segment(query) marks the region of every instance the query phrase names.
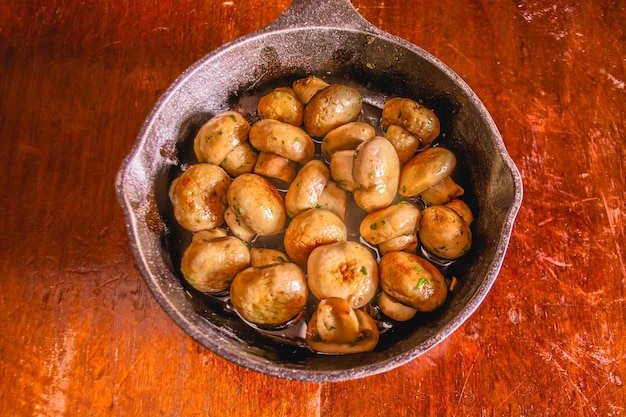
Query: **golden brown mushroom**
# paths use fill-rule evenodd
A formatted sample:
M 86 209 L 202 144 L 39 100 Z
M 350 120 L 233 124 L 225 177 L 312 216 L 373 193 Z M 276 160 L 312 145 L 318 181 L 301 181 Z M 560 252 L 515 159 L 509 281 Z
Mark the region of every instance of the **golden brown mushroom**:
M 459 258 L 465 254 L 470 250 L 472 242 L 472 233 L 469 225 L 456 211 L 451 208 L 441 205 L 427 207 L 423 212 L 419 233 L 419 238 L 425 249 L 432 254 L 441 258 L 450 260 Z
M 339 297 L 348 301 L 353 308 L 363 307 L 373 299 L 378 287 L 378 266 L 375 258 L 368 248 L 357 242 L 344 241 L 317 246 L 309 255 L 307 265 L 309 287 L 312 294 L 321 299 L 332 297 Z
M 221 236 L 223 232 L 207 233 L 203 232 L 201 237 L 195 237 L 184 252 L 181 262 L 181 271 L 185 280 L 193 287 L 199 291 L 207 293 L 219 293 L 228 289 L 236 274 L 249 266 L 250 260 L 250 253 L 244 242 L 233 236 Z
M 424 200 L 427 204 L 441 204 L 449 201 L 453 198 L 463 194 L 463 189 L 454 182 L 451 176 L 456 166 L 456 156 L 449 150 L 442 147 L 435 147 L 428 149 L 412 158 L 401 170 L 398 188 L 398 194 L 405 197 L 409 197 L 421 195 Z
M 379 339 L 379 334 L 376 323 L 373 318 L 363 311 L 353 309 L 347 301 L 341 298 L 328 298 L 320 301 L 316 310 L 308 323 L 306 335 L 306 344 L 315 351 L 330 354 L 350 354 L 371 351 L 376 347 Z
M 277 87 L 269 93 L 260 98 L 257 107 L 257 114 L 262 119 L 273 119 L 299 127 L 302 123 L 304 106 L 297 97 L 295 91 L 289 87 Z
M 417 243 L 417 238 L 416 233 L 419 228 L 421 216 L 420 210 L 415 206 L 407 202 L 401 202 L 371 213 L 364 217 L 359 226 L 361 236 L 369 243 L 375 245 L 379 245 L 379 249 L 384 254 L 392 250 L 415 250 Z
M 238 273 L 233 280 L 230 289 L 230 300 L 235 310 L 245 319 L 258 325 L 279 325 L 287 322 L 297 316 L 305 307 L 308 295 L 308 290 L 305 276 L 301 268 L 292 263 L 278 263 L 260 267 L 249 267 Z
M 302 167 L 290 185 L 285 197 L 285 204 L 288 216 L 292 218 L 305 211 L 312 208 L 322 208 L 329 209 L 334 212 L 343 220 L 345 217 L 348 196 L 346 191 L 336 187 L 333 181 L 330 180 L 330 171 L 322 161 L 318 160 L 311 160 Z
M 383 137 L 376 136 L 359 145 L 355 151 L 353 164 L 352 175 L 357 187 L 353 192 L 354 199 L 357 205 L 365 211 L 370 212 L 381 209 L 390 205 L 396 196 L 400 174 L 400 164 L 397 153 L 391 143 Z
M 351 87 L 340 84 L 331 84 L 314 95 L 306 105 L 304 111 L 304 126 L 306 131 L 313 137 L 323 137 L 334 128 L 355 120 L 359 115 L 362 108 L 362 98 L 359 91 Z
M 382 112 L 382 128 L 386 131 L 390 125 L 397 125 L 405 129 L 419 138 L 421 143 L 421 147 L 426 147 L 430 145 L 435 138 L 439 135 L 440 129 L 440 123 L 438 118 L 434 112 L 415 101 L 407 98 L 395 97 L 385 102 Z
M 233 181 L 227 192 L 227 199 L 229 206 L 225 214 L 225 220 L 235 235 L 246 241 L 250 241 L 254 235 L 268 236 L 276 234 L 282 231 L 286 221 L 284 203 L 276 187 L 266 179 L 253 173 L 248 173 L 237 177 Z
M 318 246 L 347 239 L 347 230 L 343 221 L 334 213 L 328 210 L 314 208 L 301 213 L 293 218 L 286 229 L 284 237 L 284 245 L 287 253 L 295 263 L 303 267 L 307 266 L 307 261 L 311 252 Z
M 447 286 L 443 276 L 433 264 L 415 254 L 406 252 L 390 252 L 382 257 L 380 264 L 380 281 L 382 290 L 392 299 L 400 303 L 422 312 L 430 312 L 441 306 L 447 297 Z
M 174 215 L 178 223 L 184 228 L 192 232 L 222 226 L 227 206 L 226 200 L 227 192 L 232 180 L 224 170 L 216 165 L 205 163 L 193 165 L 171 183 L 169 190 L 169 197 L 174 209 Z

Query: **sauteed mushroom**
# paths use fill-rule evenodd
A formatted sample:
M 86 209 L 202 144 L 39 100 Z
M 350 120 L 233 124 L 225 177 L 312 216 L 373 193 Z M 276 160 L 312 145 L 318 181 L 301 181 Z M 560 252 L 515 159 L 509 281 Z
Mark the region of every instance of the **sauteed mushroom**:
M 463 194 L 463 189 L 455 183 L 450 176 L 456 166 L 456 158 L 450 150 L 442 147 L 434 147 L 426 150 L 418 154 L 409 161 L 401 170 L 398 188 L 398 194 L 405 197 L 421 195 L 427 204 L 441 204 L 449 201 L 453 198 Z M 430 191 L 426 196 L 425 198 L 423 193 Z
M 375 136 L 376 132 L 373 126 L 367 123 L 359 121 L 344 124 L 333 129 L 324 136 L 321 145 L 321 150 L 324 156 L 328 158 L 335 152 L 341 150 L 353 150 L 364 141 Z
M 445 206 L 452 209 L 460 215 L 463 219 L 470 226 L 473 221 L 474 217 L 472 212 L 468 205 L 463 201 L 457 198 L 456 198 L 445 204 Z
M 393 300 L 422 312 L 430 312 L 441 306 L 447 297 L 447 286 L 443 276 L 436 267 L 426 260 L 413 253 L 403 252 L 391 252 L 384 255 L 379 263 L 381 288 Z
M 401 303 L 395 300 L 391 297 L 385 292 L 381 291 L 376 300 L 377 305 L 383 313 L 388 317 L 394 320 L 399 321 L 405 321 L 409 320 L 415 316 L 418 311 L 414 308 Z
M 355 150 L 340 150 L 333 153 L 330 160 L 330 171 L 333 179 L 341 189 L 351 192 L 357 189 L 357 185 L 355 182 L 353 175 L 354 158 Z
M 227 191 L 232 181 L 226 172 L 219 166 L 207 163 L 193 165 L 171 183 L 169 189 L 169 197 L 174 209 L 174 215 L 178 223 L 184 228 L 192 232 L 221 226 L 224 221 L 225 211 L 227 207 L 226 198 Z
M 301 126 L 303 118 L 303 105 L 298 99 L 294 90 L 288 87 L 278 87 L 268 94 L 260 98 L 257 107 L 257 114 L 262 119 L 273 119 L 296 126 Z
M 225 158 L 240 144 L 247 142 L 250 125 L 242 115 L 234 111 L 229 111 L 213 117 L 202 126 L 194 138 L 194 152 L 198 161 L 211 163 L 219 166 Z
M 227 199 L 229 206 L 225 214 L 225 220 L 235 235 L 248 242 L 256 235 L 268 236 L 279 233 L 283 229 L 286 219 L 285 209 L 282 198 L 273 184 L 261 176 L 251 173 L 247 173 L 235 178 L 229 188 L 227 194 Z
M 366 216 L 362 221 L 359 228 L 361 236 L 370 244 L 377 245 L 383 254 L 393 250 L 415 250 L 417 242 L 416 232 L 419 228 L 421 216 L 420 210 L 415 206 L 407 202 L 401 202 L 371 213 Z
M 426 147 L 430 145 L 435 138 L 439 135 L 440 129 L 440 123 L 438 118 L 434 112 L 415 101 L 407 98 L 395 97 L 385 102 L 382 112 L 382 126 L 385 131 L 391 125 L 397 125 L 405 129 L 419 138 L 421 143 L 421 147 Z
M 293 90 L 295 91 L 296 95 L 302 104 L 306 105 L 315 94 L 320 91 L 329 86 L 330 85 L 320 78 L 312 75 L 307 77 L 296 80 L 292 85 Z
M 343 221 L 334 213 L 328 210 L 314 208 L 301 213 L 292 219 L 286 229 L 284 237 L 284 244 L 286 252 L 296 264 L 305 267 L 310 254 L 317 246 L 323 245 L 339 241 L 343 241 L 347 239 L 347 230 Z
M 220 165 L 230 176 L 235 177 L 243 174 L 252 172 L 257 162 L 258 153 L 247 141 L 236 146 L 222 161 Z
M 290 185 L 285 197 L 285 204 L 288 216 L 292 218 L 305 211 L 312 208 L 323 208 L 328 209 L 334 212 L 343 220 L 344 219 L 347 205 L 347 192 L 336 187 L 333 181 L 330 181 L 330 171 L 322 161 L 318 160 L 313 160 L 306 163 L 300 170 Z
M 207 293 L 219 293 L 228 289 L 236 274 L 249 266 L 250 260 L 250 253 L 244 242 L 233 236 L 222 236 L 226 232 L 222 229 L 214 232 L 199 232 L 199 237 L 194 236 L 193 240 L 184 252 L 181 262 L 181 271 L 185 280 L 193 287 L 199 291 Z
M 312 159 L 315 151 L 314 142 L 306 132 L 298 127 L 272 119 L 263 119 L 252 125 L 249 135 L 250 142 L 260 153 L 254 170 L 257 174 L 279 179 L 284 182 L 290 183 L 296 171 L 295 163 L 303 164 Z
M 249 141 L 255 148 L 262 152 L 270 153 L 281 156 L 289 160 L 302 164 L 306 163 L 313 158 L 315 150 L 314 142 L 306 132 L 298 127 L 272 119 L 263 119 L 253 124 L 249 133 Z
M 278 250 L 269 248 L 250 248 L 250 266 L 255 267 L 259 267 L 271 265 L 281 263 L 285 263 L 290 262 L 289 257 L 284 253 Z
M 385 207 L 391 204 L 396 196 L 400 172 L 400 163 L 396 152 L 392 144 L 385 137 L 377 136 L 364 142 L 355 149 L 352 174 L 357 187 L 353 193 L 356 204 L 368 213 Z
M 397 125 L 390 125 L 383 136 L 390 141 L 396 150 L 401 165 L 405 165 L 415 154 L 420 146 L 420 142 L 419 138 L 405 129 Z
M 340 241 L 319 246 L 312 250 L 308 259 L 307 266 L 309 287 L 312 294 L 321 299 L 332 297 L 338 297 L 346 299 L 353 308 L 362 307 L 373 299 L 378 287 L 378 266 L 376 260 L 368 248 L 358 242 L 346 241 Z
M 441 205 L 427 207 L 423 212 L 419 233 L 419 237 L 422 244 L 429 252 L 441 258 L 450 260 L 459 258 L 465 254 L 470 250 L 472 242 L 472 235 L 471 230 L 468 224 L 461 215 L 451 208 Z
M 359 91 L 351 87 L 340 84 L 332 84 L 315 94 L 306 105 L 304 111 L 304 126 L 306 131 L 313 137 L 323 137 L 334 128 L 355 120 L 358 116 L 362 108 L 362 98 Z
M 278 263 L 260 267 L 249 267 L 240 272 L 234 277 L 230 289 L 230 299 L 234 308 L 244 319 L 259 325 L 280 325 L 296 317 L 305 307 L 308 295 L 308 290 L 305 276 L 301 268 L 292 263 Z
M 379 339 L 379 333 L 375 321 L 365 311 L 353 309 L 347 301 L 341 298 L 334 297 L 321 300 L 315 312 L 308 323 L 306 335 L 306 342 L 309 347 L 318 352 L 333 354 L 347 354 L 371 351 L 376 347 Z

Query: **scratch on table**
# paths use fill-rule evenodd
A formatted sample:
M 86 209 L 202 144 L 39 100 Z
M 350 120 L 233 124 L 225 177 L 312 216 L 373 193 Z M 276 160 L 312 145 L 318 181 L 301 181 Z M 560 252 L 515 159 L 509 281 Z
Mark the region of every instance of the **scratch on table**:
M 626 84 L 625 82 L 618 79 L 611 74 L 607 72 L 604 68 L 599 69 L 600 74 L 601 74 L 605 75 L 608 80 L 612 82 L 616 89 L 623 90 L 626 88 Z
M 625 266 L 619 243 L 619 238 L 618 233 L 616 229 L 616 225 L 620 225 L 624 223 L 621 221 L 622 211 L 619 205 L 621 203 L 617 200 L 616 203 L 617 207 L 613 208 L 610 207 L 604 192 L 601 192 L 603 206 L 606 212 L 609 224 L 609 228 L 611 235 L 615 237 L 614 241 L 615 245 L 615 249 L 621 269 L 622 277 L 626 277 L 626 266 Z
M 65 414 L 67 392 L 70 381 L 70 373 L 76 352 L 75 347 L 75 336 L 72 329 L 68 328 L 63 334 L 60 340 L 56 340 L 50 357 L 46 361 L 48 376 L 52 378 L 52 383 L 46 386 L 40 397 L 41 402 L 35 403 L 36 417 L 56 416 Z
M 463 398 L 465 389 L 468 381 L 471 375 L 480 353 L 477 353 L 473 360 L 473 361 L 470 367 L 466 376 L 462 387 L 454 414 L 456 416 Z

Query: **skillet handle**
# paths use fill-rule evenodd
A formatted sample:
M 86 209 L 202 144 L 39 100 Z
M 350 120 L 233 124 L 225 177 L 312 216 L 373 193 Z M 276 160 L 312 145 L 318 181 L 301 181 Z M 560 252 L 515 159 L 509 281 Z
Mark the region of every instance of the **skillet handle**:
M 291 28 L 310 27 L 321 27 L 345 29 L 353 29 L 374 32 L 379 30 L 360 15 L 349 0 L 294 0 L 281 16 L 265 28 L 269 30 L 278 30 Z

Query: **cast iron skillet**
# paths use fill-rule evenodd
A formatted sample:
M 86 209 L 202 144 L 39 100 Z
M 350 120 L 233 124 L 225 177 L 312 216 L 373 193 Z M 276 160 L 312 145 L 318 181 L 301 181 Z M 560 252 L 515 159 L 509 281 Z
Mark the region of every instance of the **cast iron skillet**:
M 237 364 L 262 373 L 295 380 L 323 382 L 356 378 L 386 371 L 412 360 L 451 334 L 474 312 L 487 294 L 501 267 L 515 218 L 522 201 L 522 183 L 519 173 L 507 153 L 497 128 L 480 100 L 456 74 L 424 50 L 378 29 L 363 19 L 347 0 L 294 0 L 284 14 L 266 28 L 238 39 L 215 50 L 184 72 L 162 96 L 145 122 L 133 149 L 121 166 L 116 185 L 118 198 L 125 215 L 130 243 L 139 269 L 157 301 L 178 325 L 198 342 L 215 353 Z M 457 156 L 467 197 L 476 219 L 473 225 L 474 240 L 472 250 L 465 259 L 451 267 L 459 282 L 443 309 L 383 334 L 375 352 L 343 356 L 319 355 L 289 343 L 280 343 L 252 329 L 214 300 L 192 292 L 182 284 L 178 269 L 182 249 L 190 237 L 175 224 L 167 194 L 169 183 L 186 166 L 194 162 L 192 147 L 193 136 L 202 124 L 212 116 L 238 106 L 278 85 L 288 85 L 296 78 L 311 74 L 359 86 L 366 104 L 379 107 L 385 99 L 395 94 L 419 100 L 435 110 L 442 122 L 442 136 Z

